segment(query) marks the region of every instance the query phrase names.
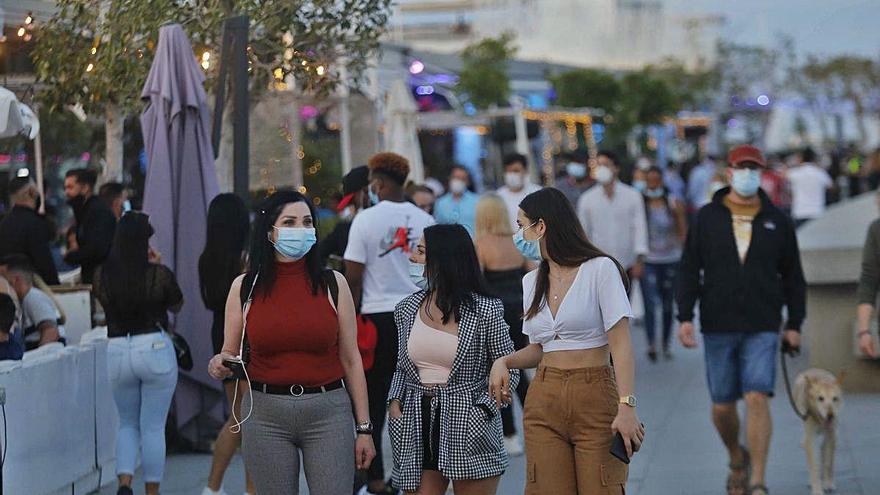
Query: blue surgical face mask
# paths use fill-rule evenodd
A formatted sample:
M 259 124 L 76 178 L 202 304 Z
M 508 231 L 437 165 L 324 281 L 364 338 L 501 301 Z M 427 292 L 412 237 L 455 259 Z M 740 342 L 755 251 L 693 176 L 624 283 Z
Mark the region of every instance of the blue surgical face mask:
M 131 202 L 129 200 L 125 200 L 123 203 L 123 212 L 127 212 L 132 210 Z
M 377 205 L 380 201 L 378 194 L 374 192 L 372 188 L 368 188 L 368 194 L 371 207 L 373 205 Z
M 647 189 L 642 193 L 647 197 L 653 199 L 658 199 L 664 197 L 664 192 L 663 188 L 658 188 L 656 189 Z
M 566 173 L 570 176 L 576 179 L 581 179 L 585 177 L 587 173 L 587 169 L 586 165 L 580 163 L 574 162 L 569 162 L 566 166 Z
M 540 239 L 529 241 L 524 239 L 524 231 L 529 229 L 538 223 L 535 223 L 525 228 L 520 228 L 513 237 L 514 244 L 523 256 L 532 261 L 541 261 L 542 257 L 540 247 Z
M 731 185 L 734 191 L 741 196 L 746 197 L 750 197 L 755 195 L 760 187 L 761 178 L 761 174 L 759 170 L 741 169 L 735 169 L 732 173 L 732 180 Z
M 277 252 L 287 258 L 294 260 L 298 260 L 304 257 L 311 249 L 317 241 L 315 228 L 281 227 L 273 227 L 278 230 L 277 240 L 273 243 Z
M 426 265 L 409 261 L 409 275 L 412 282 L 421 290 L 427 290 L 429 286 L 427 279 L 425 275 L 425 269 Z
M 647 183 L 643 180 L 636 180 L 634 181 L 633 181 L 632 185 L 636 190 L 640 192 L 644 192 L 647 188 Z

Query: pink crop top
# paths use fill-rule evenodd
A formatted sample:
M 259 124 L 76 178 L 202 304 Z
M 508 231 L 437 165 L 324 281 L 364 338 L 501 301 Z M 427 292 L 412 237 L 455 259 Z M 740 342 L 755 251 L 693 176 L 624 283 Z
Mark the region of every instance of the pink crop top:
M 409 357 L 416 366 L 422 384 L 446 384 L 457 352 L 459 336 L 429 327 L 422 319 L 420 311 L 416 316 L 407 344 Z

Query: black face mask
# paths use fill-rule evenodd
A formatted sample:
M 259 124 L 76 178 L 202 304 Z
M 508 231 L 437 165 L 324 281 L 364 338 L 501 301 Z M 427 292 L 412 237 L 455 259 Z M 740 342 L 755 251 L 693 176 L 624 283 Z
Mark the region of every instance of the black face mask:
M 34 209 L 35 211 L 39 211 L 42 204 L 42 198 L 39 194 L 35 197 L 34 201 L 35 203 Z

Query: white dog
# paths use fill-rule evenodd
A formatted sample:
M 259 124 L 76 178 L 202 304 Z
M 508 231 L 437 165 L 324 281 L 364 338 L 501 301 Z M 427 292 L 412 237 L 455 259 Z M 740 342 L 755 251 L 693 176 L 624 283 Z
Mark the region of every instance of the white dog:
M 811 368 L 798 375 L 793 388 L 793 398 L 799 412 L 805 414 L 803 447 L 806 451 L 807 462 L 810 474 L 811 495 L 821 495 L 826 491 L 835 491 L 833 468 L 836 442 L 836 432 L 840 411 L 843 404 L 842 390 L 840 384 L 842 380 L 826 370 Z M 815 463 L 814 440 L 819 435 L 824 436 L 821 448 L 821 477 L 819 466 Z

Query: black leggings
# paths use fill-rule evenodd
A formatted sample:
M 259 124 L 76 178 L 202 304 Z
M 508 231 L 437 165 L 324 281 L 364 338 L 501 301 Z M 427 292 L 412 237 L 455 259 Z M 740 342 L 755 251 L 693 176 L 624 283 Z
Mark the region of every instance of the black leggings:
M 376 451 L 376 455 L 368 471 L 368 481 L 385 480 L 384 466 L 382 456 L 382 434 L 386 420 L 387 409 L 386 403 L 392 379 L 397 365 L 398 347 L 398 335 L 393 313 L 379 313 L 365 316 L 373 322 L 377 329 L 377 341 L 374 364 L 372 369 L 366 372 L 366 377 L 369 405 L 370 418 L 374 429 L 372 435 Z

